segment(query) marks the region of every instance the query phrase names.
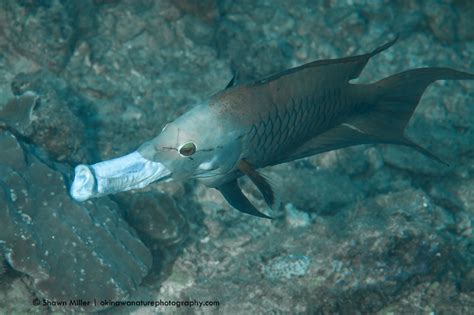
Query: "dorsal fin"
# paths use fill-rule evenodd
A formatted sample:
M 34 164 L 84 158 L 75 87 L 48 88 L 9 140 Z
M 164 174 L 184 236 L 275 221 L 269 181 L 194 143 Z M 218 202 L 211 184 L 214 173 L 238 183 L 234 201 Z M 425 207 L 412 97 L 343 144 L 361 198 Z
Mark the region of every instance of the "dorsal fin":
M 404 135 L 404 131 L 423 93 L 428 85 L 437 80 L 474 80 L 474 74 L 446 68 L 418 68 L 396 74 L 370 85 L 363 86 L 361 92 L 378 96 L 373 104 L 364 112 L 349 118 L 344 122 L 311 139 L 286 156 L 276 160 L 273 165 L 301 158 L 320 153 L 358 144 L 377 143 L 397 144 L 411 147 L 423 154 L 447 166 L 450 166 L 437 156 L 421 146 L 408 139 Z
M 264 84 L 281 79 L 291 74 L 298 72 L 309 77 L 322 77 L 327 81 L 337 80 L 339 82 L 346 82 L 359 76 L 370 58 L 392 46 L 398 39 L 398 34 L 394 39 L 375 49 L 371 52 L 366 54 L 341 58 L 335 59 L 318 60 L 305 64 L 301 66 L 286 70 L 256 82 L 255 85 Z M 321 74 L 318 76 L 315 74 Z
M 226 86 L 225 89 L 228 89 L 234 86 L 236 83 L 238 73 L 236 70 L 233 74 L 232 78 L 231 79 Z
M 263 218 L 272 219 L 272 218 L 258 211 L 255 207 L 247 198 L 242 192 L 238 184 L 237 179 L 231 181 L 224 184 L 215 188 L 219 190 L 230 205 L 241 212 L 251 215 Z

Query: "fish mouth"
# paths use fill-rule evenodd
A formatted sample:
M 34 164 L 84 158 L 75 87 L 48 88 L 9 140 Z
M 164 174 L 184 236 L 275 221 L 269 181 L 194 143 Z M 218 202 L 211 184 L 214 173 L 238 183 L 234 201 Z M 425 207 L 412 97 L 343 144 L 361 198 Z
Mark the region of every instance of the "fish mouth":
M 223 174 L 217 173 L 202 173 L 204 174 L 195 175 L 194 178 L 198 179 L 207 178 L 215 177 Z
M 222 166 L 215 167 L 209 170 L 207 170 L 201 173 L 194 176 L 195 179 L 207 179 L 220 176 L 225 176 L 229 174 L 235 170 L 237 166 L 238 160 L 235 162 L 230 166 L 226 168 L 222 168 Z
M 171 178 L 171 171 L 161 163 L 148 160 L 144 158 L 139 152 L 136 151 L 125 156 L 105 161 L 91 165 L 86 165 L 82 164 L 75 167 L 75 177 L 70 189 L 70 194 L 72 198 L 78 201 L 84 201 L 88 199 L 133 189 L 143 188 L 151 183 L 165 180 Z
M 220 172 L 218 168 L 215 168 L 214 170 L 201 173 L 194 176 L 193 177 L 193 178 L 198 179 L 206 179 L 215 177 L 224 176 L 228 174 L 230 172 L 221 171 Z

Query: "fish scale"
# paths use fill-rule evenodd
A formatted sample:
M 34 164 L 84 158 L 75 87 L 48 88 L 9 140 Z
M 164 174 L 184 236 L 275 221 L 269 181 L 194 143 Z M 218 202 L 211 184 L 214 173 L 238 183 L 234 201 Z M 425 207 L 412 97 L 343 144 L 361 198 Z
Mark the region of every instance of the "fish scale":
M 294 98 L 284 106 L 279 106 L 275 104 L 271 110 L 265 115 L 261 113 L 259 122 L 252 125 L 251 130 L 248 134 L 254 154 L 246 157 L 258 166 L 266 163 L 270 163 L 274 159 L 279 158 L 281 153 L 300 145 L 308 140 L 317 133 L 334 125 L 337 117 L 342 117 L 344 113 L 350 109 L 349 102 L 343 101 L 348 99 L 348 95 L 342 95 L 340 89 L 329 89 L 322 92 L 319 97 L 314 95 Z M 319 102 L 314 101 L 319 98 Z M 279 113 L 283 113 L 283 118 Z

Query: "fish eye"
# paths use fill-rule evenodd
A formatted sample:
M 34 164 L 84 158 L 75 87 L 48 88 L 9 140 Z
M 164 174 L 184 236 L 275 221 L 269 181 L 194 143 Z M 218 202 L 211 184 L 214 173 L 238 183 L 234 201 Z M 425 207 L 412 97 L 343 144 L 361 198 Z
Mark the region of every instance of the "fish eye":
M 178 151 L 181 156 L 188 157 L 192 155 L 196 152 L 196 145 L 192 142 L 188 142 L 179 147 Z

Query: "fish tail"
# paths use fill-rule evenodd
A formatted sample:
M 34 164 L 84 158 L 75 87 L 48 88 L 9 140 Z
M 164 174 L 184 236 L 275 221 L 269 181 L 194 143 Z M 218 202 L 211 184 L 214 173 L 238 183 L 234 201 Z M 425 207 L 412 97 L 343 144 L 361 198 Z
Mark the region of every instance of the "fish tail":
M 369 114 L 357 122 L 360 128 L 371 135 L 375 135 L 378 141 L 376 142 L 399 144 L 408 146 L 413 148 L 425 155 L 443 164 L 448 164 L 426 149 L 408 139 L 404 135 L 404 131 L 424 92 L 428 85 L 438 80 L 474 80 L 474 74 L 454 70 L 447 68 L 432 68 L 424 68 L 414 69 L 399 73 L 381 80 L 371 85 L 371 94 L 375 96 L 373 106 Z

